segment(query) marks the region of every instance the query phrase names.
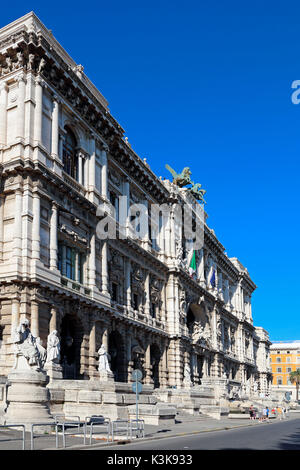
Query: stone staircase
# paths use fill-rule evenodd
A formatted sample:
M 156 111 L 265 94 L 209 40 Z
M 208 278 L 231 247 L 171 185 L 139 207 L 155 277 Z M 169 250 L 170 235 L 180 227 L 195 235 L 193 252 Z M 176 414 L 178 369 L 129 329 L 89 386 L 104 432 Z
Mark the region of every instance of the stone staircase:
M 175 422 L 178 423 L 196 422 L 201 421 L 206 421 L 207 419 L 211 419 L 211 417 L 205 414 L 201 413 L 193 415 L 184 411 L 185 410 L 182 410 L 178 411 L 175 417 Z

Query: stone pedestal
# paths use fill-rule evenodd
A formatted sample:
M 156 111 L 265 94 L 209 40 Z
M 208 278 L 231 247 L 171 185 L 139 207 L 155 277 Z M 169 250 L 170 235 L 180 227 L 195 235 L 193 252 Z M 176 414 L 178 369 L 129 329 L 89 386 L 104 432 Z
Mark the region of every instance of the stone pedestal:
M 171 425 L 175 424 L 175 419 L 177 411 L 175 403 L 174 405 L 161 403 L 157 403 L 156 405 L 144 404 L 139 405 L 139 418 L 144 420 L 145 424 L 156 425 Z M 128 408 L 128 415 L 130 419 L 136 419 L 136 406 L 131 404 Z
M 101 370 L 100 372 L 99 370 L 99 378 L 100 382 L 114 382 L 114 376 L 113 372 L 105 370 Z
M 54 422 L 49 410 L 49 391 L 46 387 L 47 381 L 47 376 L 45 371 L 37 370 L 28 366 L 26 359 L 22 356 L 17 358 L 17 365 L 8 375 L 8 383 L 9 383 L 7 395 L 8 407 L 6 412 L 4 418 L 6 424 L 25 424 L 28 431 L 32 423 L 49 423 Z
M 51 382 L 53 380 L 61 379 L 63 378 L 63 374 L 61 365 L 51 362 L 47 363 L 46 363 L 44 367 Z

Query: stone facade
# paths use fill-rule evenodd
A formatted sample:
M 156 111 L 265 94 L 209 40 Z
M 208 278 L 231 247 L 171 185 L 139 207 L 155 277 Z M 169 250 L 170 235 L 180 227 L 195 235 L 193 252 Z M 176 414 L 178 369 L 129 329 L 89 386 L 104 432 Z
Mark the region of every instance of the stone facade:
M 61 400 L 71 381 L 93 381 L 93 390 L 86 391 L 86 395 L 98 395 L 96 383 L 99 379 L 97 350 L 103 343 L 110 355 L 114 384 L 130 384 L 131 371 L 136 368 L 143 370 L 143 382 L 151 391 L 176 390 L 191 390 L 198 386 L 214 387 L 217 396 L 250 396 L 257 392 L 269 394 L 271 378 L 268 359 L 270 342 L 266 331 L 253 325 L 251 306 L 251 296 L 256 287 L 248 272 L 236 258 L 228 258 L 221 243 L 205 222 L 203 248 L 197 251 L 197 273 L 191 278 L 181 242 L 175 236 L 175 206 L 186 204 L 195 207 L 196 201 L 186 190 L 156 176 L 147 163 L 133 151 L 121 127 L 109 112 L 107 101 L 84 74 L 83 67 L 74 62 L 35 15 L 31 13 L 0 30 L 0 157 L 1 179 L 0 208 L 0 376 L 7 377 L 13 365 L 12 333 L 22 317 L 29 318 L 32 333 L 45 343 L 50 332 L 57 330 L 61 339 L 62 367 L 63 378 L 53 394 Z M 155 241 L 149 232 L 141 239 L 130 238 L 130 225 L 120 220 L 117 225 L 118 233 L 124 230 L 128 237 L 100 240 L 97 236 L 97 206 L 111 203 L 119 212 L 120 196 L 128 197 L 128 203 L 167 204 L 170 210 L 163 237 L 160 229 Z M 215 284 L 210 283 L 212 271 L 215 275 Z

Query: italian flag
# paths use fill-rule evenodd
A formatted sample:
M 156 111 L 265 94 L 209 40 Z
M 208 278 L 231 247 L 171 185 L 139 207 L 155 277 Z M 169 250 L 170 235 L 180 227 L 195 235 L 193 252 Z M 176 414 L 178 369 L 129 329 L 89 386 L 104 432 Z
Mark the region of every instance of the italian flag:
M 190 262 L 189 269 L 189 273 L 191 277 L 196 273 L 197 266 L 196 263 L 196 254 L 195 250 L 193 250 L 193 254 Z

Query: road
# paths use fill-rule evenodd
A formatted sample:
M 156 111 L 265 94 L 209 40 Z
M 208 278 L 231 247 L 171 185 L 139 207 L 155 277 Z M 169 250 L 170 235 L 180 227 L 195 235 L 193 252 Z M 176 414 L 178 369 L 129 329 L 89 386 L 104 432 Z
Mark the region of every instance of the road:
M 295 419 L 291 418 L 290 419 L 281 421 L 262 423 L 260 425 L 214 432 L 208 432 L 191 435 L 145 441 L 136 441 L 131 444 L 110 446 L 108 451 L 119 450 L 136 450 L 134 451 L 143 450 L 300 450 L 300 418 Z

